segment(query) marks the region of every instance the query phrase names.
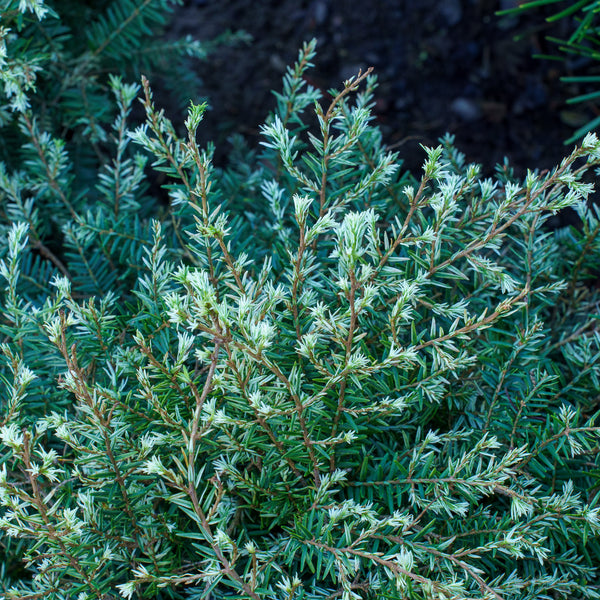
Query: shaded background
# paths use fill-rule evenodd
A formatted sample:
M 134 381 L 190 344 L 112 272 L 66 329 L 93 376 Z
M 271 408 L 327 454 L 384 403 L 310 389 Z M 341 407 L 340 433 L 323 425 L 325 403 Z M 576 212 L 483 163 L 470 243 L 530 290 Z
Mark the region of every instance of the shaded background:
M 280 90 L 286 66 L 293 63 L 304 40 L 318 39 L 315 67 L 308 75 L 310 83 L 323 89 L 340 88 L 343 80 L 372 65 L 379 79 L 375 113 L 387 144 L 398 149 L 406 167 L 416 174 L 423 162 L 424 154 L 419 144 L 434 145 L 446 131 L 455 134 L 458 148 L 466 154 L 468 160 L 482 163 L 486 174 L 492 173 L 495 165 L 507 157 L 519 176 L 529 168 L 547 169 L 561 160 L 566 151 L 563 141 L 594 115 L 594 106 L 567 107 L 564 100 L 583 91 L 558 81 L 561 76 L 589 72 L 590 64 L 580 60 L 560 61 L 533 59 L 532 53 L 558 53 L 556 46 L 547 42 L 545 36 L 568 37 L 570 30 L 567 20 L 552 26 L 543 20 L 549 11 L 538 10 L 517 16 L 495 16 L 495 11 L 518 4 L 518 0 L 322 0 L 189 0 L 177 11 L 168 35 L 189 35 L 206 41 L 230 29 L 243 29 L 253 37 L 252 42 L 219 49 L 204 63 L 195 63 L 192 68 L 201 76 L 211 107 L 202 127 L 201 138 L 217 142 L 217 162 L 227 151 L 227 137 L 234 132 L 242 133 L 255 148 L 259 140 L 259 126 L 276 103 L 270 89 Z

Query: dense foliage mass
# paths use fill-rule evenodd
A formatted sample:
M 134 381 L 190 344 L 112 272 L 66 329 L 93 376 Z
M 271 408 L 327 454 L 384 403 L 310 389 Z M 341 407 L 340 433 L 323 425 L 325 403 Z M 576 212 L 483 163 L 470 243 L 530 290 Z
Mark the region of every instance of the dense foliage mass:
M 252 151 L 236 139 L 227 169 L 216 169 L 195 138 L 206 107 L 192 103 L 182 135 L 155 106 L 148 81 L 140 87 L 110 78 L 117 115 L 103 142 L 113 157 L 80 172 L 60 133 L 45 122 L 35 78 L 6 113 L 5 128 L 17 121 L 28 140 L 17 162 L 8 156 L 0 168 L 1 220 L 0 259 L 1 292 L 0 433 L 0 583 L 4 598 L 363 599 L 390 598 L 523 599 L 599 597 L 600 515 L 597 504 L 600 337 L 597 331 L 600 214 L 587 200 L 600 156 L 600 141 L 591 134 L 551 173 L 530 172 L 524 182 L 516 182 L 507 167 L 485 180 L 447 140 L 428 150 L 420 178 L 403 175 L 397 154 L 387 151 L 369 112 L 376 83 L 370 73 L 360 74 L 326 99 L 303 79 L 316 47 L 310 42 L 286 76 L 276 109 L 263 128 L 263 148 Z M 12 2 L 2 15 L 18 23 L 50 17 L 42 1 Z M 5 70 L 36 63 L 20 36 L 6 33 Z M 168 211 L 146 193 L 147 163 L 167 178 Z M 581 227 L 552 232 L 543 226 L 548 216 L 568 206 L 579 212 Z M 126 121 L 138 94 L 145 108 L 146 122 L 131 131 Z M 84 141 L 95 135 L 83 114 L 80 133 Z M 4 96 L 16 97 L 6 74 Z

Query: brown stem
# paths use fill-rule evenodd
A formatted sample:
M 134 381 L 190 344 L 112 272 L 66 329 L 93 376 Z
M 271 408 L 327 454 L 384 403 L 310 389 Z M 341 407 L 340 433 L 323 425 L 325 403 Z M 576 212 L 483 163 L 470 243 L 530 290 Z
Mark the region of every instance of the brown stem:
M 72 281 L 72 276 L 67 268 L 61 260 L 45 245 L 44 245 L 39 239 L 32 244 L 32 248 L 38 251 L 45 258 L 51 261 L 58 269 L 62 274 Z
M 70 552 L 62 540 L 59 533 L 51 522 L 43 499 L 40 491 L 36 476 L 32 474 L 31 463 L 29 449 L 29 433 L 24 432 L 23 459 L 26 469 L 26 475 L 29 481 L 32 491 L 32 500 L 38 511 L 44 523 L 49 536 L 59 547 L 62 554 L 68 561 L 70 565 L 79 575 L 98 599 L 102 600 L 104 597 L 99 588 L 97 588 L 93 581 L 79 562 Z
M 72 205 L 56 181 L 55 174 L 50 168 L 43 150 L 40 144 L 32 122 L 27 113 L 22 113 L 22 117 L 38 155 L 44 167 L 46 174 L 46 178 L 51 188 L 59 197 L 68 210 L 75 221 L 78 221 L 78 217 Z
M 355 90 L 366 77 L 373 71 L 373 67 L 369 67 L 364 73 L 359 72 L 356 78 L 333 98 L 323 118 L 323 124 L 322 128 L 323 136 L 323 166 L 321 182 L 319 194 L 319 201 L 320 207 L 319 216 L 322 217 L 325 213 L 326 192 L 327 180 L 327 170 L 329 162 L 334 156 L 328 153 L 329 133 L 329 124 L 335 114 L 335 110 L 340 101 L 351 92 Z
M 346 370 L 351 356 L 353 340 L 357 324 L 357 315 L 355 302 L 356 292 L 359 286 L 353 268 L 350 272 L 350 289 L 348 298 L 350 309 L 350 320 L 348 337 L 345 341 L 345 368 Z M 333 422 L 331 433 L 332 439 L 337 433 L 339 423 L 344 406 L 347 383 L 347 374 L 342 381 L 340 387 L 340 391 L 338 397 L 338 402 Z M 330 470 L 332 473 L 335 469 L 335 452 L 333 449 L 330 458 Z

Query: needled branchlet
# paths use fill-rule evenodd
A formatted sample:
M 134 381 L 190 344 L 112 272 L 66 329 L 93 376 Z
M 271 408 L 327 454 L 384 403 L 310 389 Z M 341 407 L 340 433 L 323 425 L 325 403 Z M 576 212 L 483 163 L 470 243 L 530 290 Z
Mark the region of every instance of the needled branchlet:
M 315 41 L 305 44 L 276 96 L 276 108 L 262 127 L 262 146 L 252 149 L 237 137 L 226 167 L 213 165 L 213 147 L 199 144 L 198 133 L 208 115 L 202 102 L 192 102 L 181 132 L 157 105 L 149 78 L 137 85 L 115 76 L 108 78 L 110 124 L 99 122 L 102 134 L 76 129 L 106 157 L 84 168 L 76 164 L 71 143 L 43 112 L 44 86 L 20 76 L 45 61 L 17 35 L 20 19 L 57 19 L 41 0 L 10 3 L 15 34 L 3 33 L 11 66 L 2 72 L 6 107 L 1 126 L 28 141 L 0 164 L 0 379 L 0 586 L 3 598 L 307 600 L 405 598 L 506 599 L 595 598 L 599 597 L 600 523 L 597 502 L 600 337 L 597 331 L 600 214 L 589 201 L 600 156 L 600 141 L 591 133 L 555 169 L 517 181 L 506 168 L 488 180 L 445 137 L 436 148 L 423 148 L 423 171 L 407 174 L 397 153 L 388 150 L 370 113 L 377 90 L 373 72 L 359 73 L 326 96 L 304 78 L 315 56 Z M 578 212 L 581 226 L 554 231 L 545 226 L 550 215 L 568 207 Z M 147 181 L 159 172 L 169 207 L 148 192 Z M 131 108 L 139 99 L 145 115 L 143 124 L 131 125 Z M 111 3 L 112 8 L 156 6 L 140 1 Z M 116 11 L 106 17 L 124 25 Z

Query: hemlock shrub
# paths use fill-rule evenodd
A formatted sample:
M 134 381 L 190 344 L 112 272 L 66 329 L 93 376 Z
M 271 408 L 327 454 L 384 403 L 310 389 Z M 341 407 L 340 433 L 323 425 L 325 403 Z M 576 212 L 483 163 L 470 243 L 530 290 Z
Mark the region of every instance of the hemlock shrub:
M 135 86 L 120 85 L 120 77 L 138 81 L 141 72 L 162 76 L 163 87 L 170 88 L 186 105 L 201 83 L 192 77 L 191 59 L 205 59 L 219 44 L 246 39 L 242 34 L 226 34 L 208 43 L 189 38 L 170 40 L 161 34 L 179 0 L 62 0 L 50 3 L 43 0 L 1 0 L 0 5 L 0 139 L 0 189 L 9 200 L 0 220 L 2 238 L 7 236 L 7 222 L 28 222 L 30 244 L 35 249 L 34 256 L 51 260 L 38 266 L 42 270 L 51 264 L 65 275 L 68 268 L 83 293 L 103 295 L 110 290 L 130 288 L 130 282 L 116 277 L 111 265 L 140 254 L 138 242 L 147 219 L 158 214 L 159 204 L 147 197 L 144 171 L 146 156 L 129 152 L 124 119 L 136 94 Z M 68 267 L 71 254 L 86 254 L 86 261 L 76 257 L 79 267 Z M 111 188 L 116 177 L 122 177 L 126 187 Z M 111 249 L 120 240 L 119 251 Z M 43 273 L 37 279 L 41 282 L 47 279 Z M 94 248 L 101 249 L 100 255 L 93 253 Z
M 593 188 L 586 178 L 600 164 L 600 141 L 591 134 L 549 174 L 530 172 L 521 184 L 504 168 L 494 180 L 481 178 L 479 166 L 466 164 L 449 139 L 429 150 L 418 181 L 402 173 L 397 155 L 386 150 L 370 114 L 375 81 L 369 73 L 359 75 L 326 100 L 302 78 L 315 54 L 312 41 L 286 75 L 275 112 L 263 128 L 263 151 L 250 151 L 236 139 L 229 168 L 217 169 L 195 139 L 205 107 L 191 104 L 183 137 L 154 105 L 148 81 L 142 82 L 146 124 L 130 132 L 125 121 L 139 87 L 111 79 L 119 110 L 112 134 L 115 157 L 96 171 L 98 199 L 87 212 L 71 204 L 72 163 L 59 138 L 34 127 L 22 167 L 2 166 L 2 311 L 0 520 L 3 566 L 0 574 L 4 598 L 238 598 L 249 599 L 470 598 L 595 598 L 599 596 L 598 425 L 600 338 L 596 329 L 600 215 L 586 200 Z M 171 210 L 160 220 L 138 215 L 147 159 L 167 176 Z M 52 252 L 40 252 L 35 217 L 52 198 L 63 236 Z M 577 209 L 582 227 L 553 232 L 543 227 L 548 216 L 566 207 Z

